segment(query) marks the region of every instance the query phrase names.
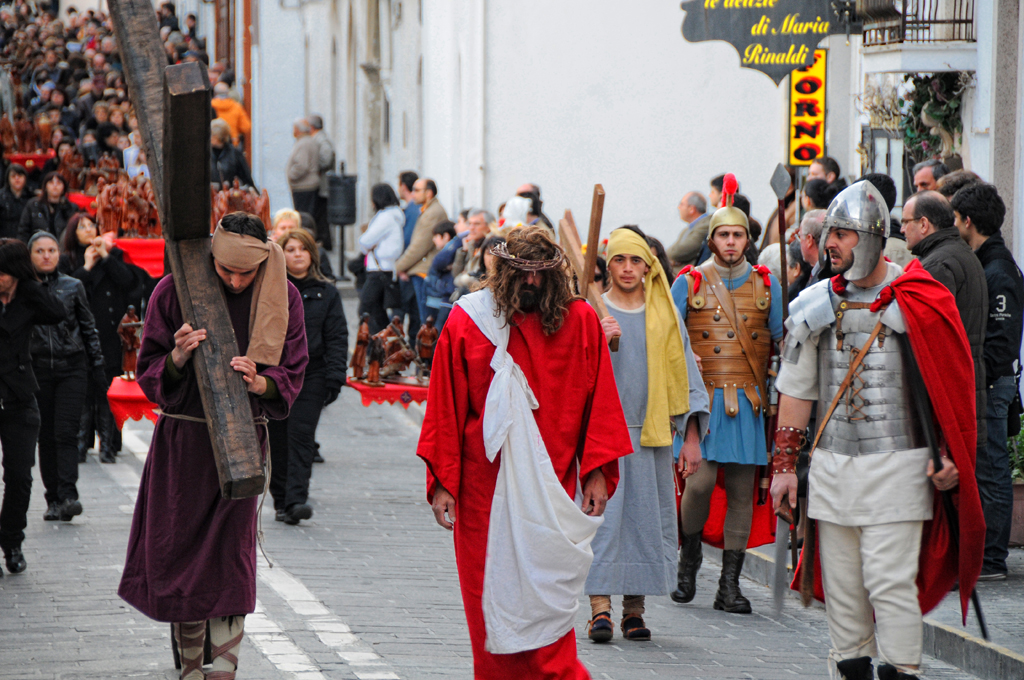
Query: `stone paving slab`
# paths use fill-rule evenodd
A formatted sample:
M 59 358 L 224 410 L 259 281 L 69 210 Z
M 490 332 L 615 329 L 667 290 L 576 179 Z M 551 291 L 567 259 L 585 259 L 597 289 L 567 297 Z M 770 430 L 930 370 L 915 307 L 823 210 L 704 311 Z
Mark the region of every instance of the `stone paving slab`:
M 275 522 L 269 501 L 262 514 L 267 551 L 276 564 L 272 571 L 261 560 L 257 615 L 249 617 L 239 676 L 249 680 L 356 680 L 472 678 L 472 661 L 450 535 L 436 525 L 423 494 L 424 467 L 414 454 L 418 430 L 415 408 L 408 413 L 395 406 L 362 407 L 354 390 L 345 390 L 322 418 L 319 436 L 326 464 L 315 466 L 310 492 L 315 517 L 294 527 Z M 42 489 L 37 477 L 25 544 L 28 572 L 0 579 L 0 679 L 174 678 L 167 624 L 151 621 L 118 599 L 116 590 L 122 567 L 141 459 L 124 454 L 114 466 L 101 466 L 94 455 L 81 468 L 80 492 L 86 513 L 69 523 L 44 523 Z M 715 566 L 706 561 L 694 603 L 678 606 L 665 597 L 649 598 L 647 620 L 654 633 L 653 642 L 593 645 L 584 637 L 589 606 L 583 601 L 576 621 L 580 656 L 596 678 L 623 680 L 656 677 L 781 679 L 826 677 L 827 633 L 822 610 L 788 604 L 780 616 L 772 616 L 770 591 L 746 579 L 742 587 L 755 606 L 753 616 L 729 615 L 711 609 L 717 574 Z M 932 680 L 971 680 L 971 675 L 929 658 L 923 677 Z M 150 423 L 130 423 L 133 445 L 148 443 Z M 291 575 L 301 596 L 281 585 Z M 356 305 L 345 299 L 351 324 Z

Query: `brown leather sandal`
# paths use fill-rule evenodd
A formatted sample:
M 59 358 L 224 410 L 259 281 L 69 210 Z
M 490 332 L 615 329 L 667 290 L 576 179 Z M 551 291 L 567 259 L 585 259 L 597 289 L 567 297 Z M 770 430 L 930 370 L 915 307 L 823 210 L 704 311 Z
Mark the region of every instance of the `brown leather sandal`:
M 202 669 L 204 658 L 203 650 L 205 645 L 206 621 L 174 624 L 175 641 L 179 648 L 181 666 L 180 680 L 193 680 L 190 674 L 197 673 L 200 678 L 204 677 Z M 194 657 L 185 650 L 199 650 L 198 654 Z
M 234 671 L 212 671 L 206 675 L 206 680 L 235 680 L 238 663 L 238 658 L 229 651 L 240 644 L 244 636 L 244 632 L 239 632 L 236 636 L 223 645 L 211 647 L 211 658 L 214 660 L 223 657 L 236 667 Z

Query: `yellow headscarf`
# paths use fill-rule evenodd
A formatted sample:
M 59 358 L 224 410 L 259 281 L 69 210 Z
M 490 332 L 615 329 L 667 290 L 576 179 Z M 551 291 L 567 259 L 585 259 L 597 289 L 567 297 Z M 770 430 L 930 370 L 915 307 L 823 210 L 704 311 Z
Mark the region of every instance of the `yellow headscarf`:
M 667 446 L 671 444 L 670 417 L 689 412 L 689 387 L 685 354 L 677 310 L 671 297 L 670 282 L 659 261 L 652 253 L 646 240 L 630 229 L 620 228 L 611 232 L 608 244 L 607 256 L 609 264 L 616 255 L 637 255 L 651 268 L 644 280 L 648 391 L 647 409 L 641 435 L 641 445 L 649 447 Z

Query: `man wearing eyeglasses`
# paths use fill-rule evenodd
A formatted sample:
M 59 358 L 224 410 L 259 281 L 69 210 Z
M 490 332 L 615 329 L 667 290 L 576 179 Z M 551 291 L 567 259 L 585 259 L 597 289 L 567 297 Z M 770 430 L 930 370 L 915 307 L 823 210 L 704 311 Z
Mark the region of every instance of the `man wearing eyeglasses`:
M 947 287 L 953 295 L 970 344 L 975 373 L 976 402 L 978 422 L 977 441 L 978 451 L 984 451 L 987 441 L 986 402 L 986 377 L 983 350 L 987 319 L 988 295 L 984 270 L 978 259 L 963 240 L 955 224 L 954 211 L 946 198 L 936 191 L 924 191 L 909 197 L 903 208 L 901 230 L 913 255 L 920 259 L 922 265 L 934 278 Z

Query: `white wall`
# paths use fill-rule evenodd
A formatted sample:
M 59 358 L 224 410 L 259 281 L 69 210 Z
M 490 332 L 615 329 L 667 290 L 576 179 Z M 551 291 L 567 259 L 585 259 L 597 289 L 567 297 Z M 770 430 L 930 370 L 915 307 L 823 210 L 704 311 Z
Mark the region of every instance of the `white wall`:
M 736 49 L 721 42 L 687 43 L 681 36 L 682 11 L 676 3 L 622 3 L 611 0 L 546 2 L 539 0 L 427 0 L 424 9 L 424 172 L 437 178 L 441 200 L 449 210 L 481 204 L 492 210 L 512 195 L 520 184 L 530 181 L 541 185 L 547 214 L 555 221 L 570 207 L 580 225 L 588 220 L 593 184 L 601 182 L 607 193 L 603 231 L 633 222 L 664 241 L 674 239 L 682 227 L 675 207 L 686 190 L 707 191 L 709 178 L 728 170 L 736 173 L 758 219 L 765 222 L 775 203 L 768 181 L 777 163 L 785 159 L 784 126 L 787 94 L 762 73 L 740 68 Z M 480 7 L 485 6 L 486 45 L 475 46 Z M 485 51 L 486 72 L 477 71 L 475 57 Z M 481 106 L 475 98 L 481 87 L 486 94 Z M 475 159 L 484 158 L 482 178 Z

